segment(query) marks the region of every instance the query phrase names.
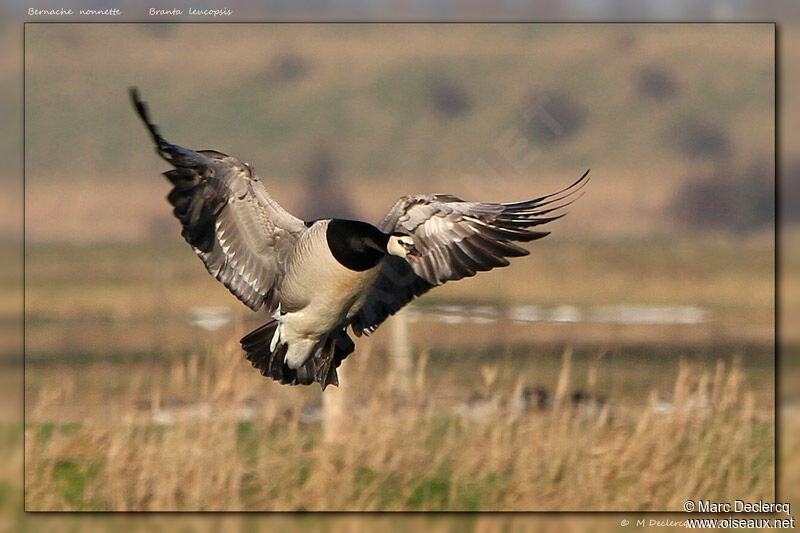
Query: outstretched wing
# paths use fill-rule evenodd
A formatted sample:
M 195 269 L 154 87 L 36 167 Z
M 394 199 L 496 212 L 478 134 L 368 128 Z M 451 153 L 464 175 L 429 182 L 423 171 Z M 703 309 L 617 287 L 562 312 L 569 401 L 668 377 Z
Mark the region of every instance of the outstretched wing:
M 381 274 L 365 304 L 352 322 L 355 334 L 374 331 L 380 323 L 416 297 L 436 286 L 509 264 L 508 258 L 528 255 L 528 251 L 514 243 L 532 241 L 550 234 L 533 228 L 560 218 L 566 214 L 558 212 L 578 198 L 574 195 L 588 182 L 588 170 L 577 181 L 560 191 L 527 201 L 503 204 L 493 203 L 466 202 L 455 196 L 438 194 L 402 197 L 392 208 L 378 227 L 386 233 L 398 232 L 413 235 L 420 259 L 411 263 L 392 256 L 382 267 Z
M 194 151 L 166 142 L 150 119 L 146 104 L 140 99 L 137 90 L 132 88 L 130 92 L 135 108 L 151 134 L 159 154 L 176 168 L 164 173 L 174 186 L 167 199 L 174 207 L 174 213 L 183 226 L 182 235 L 202 260 L 209 272 L 251 309 L 257 310 L 263 305 L 271 311 L 277 306 L 277 289 L 284 271 L 284 266 L 299 237 L 306 229 L 303 222 L 286 211 L 269 195 L 260 179 L 253 174 L 251 167 L 235 158 L 216 151 Z

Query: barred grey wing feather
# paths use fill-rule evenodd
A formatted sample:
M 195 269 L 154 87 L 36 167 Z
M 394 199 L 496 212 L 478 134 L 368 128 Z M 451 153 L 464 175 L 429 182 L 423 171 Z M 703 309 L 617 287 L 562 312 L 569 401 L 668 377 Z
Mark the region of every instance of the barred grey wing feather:
M 176 168 L 164 173 L 174 186 L 167 198 L 174 207 L 174 213 L 183 226 L 182 235 L 202 260 L 210 274 L 220 281 L 238 298 L 254 311 L 265 305 L 271 312 L 277 305 L 277 289 L 284 271 L 285 264 L 299 237 L 306 229 L 302 221 L 288 213 L 269 195 L 260 179 L 253 174 L 251 167 L 235 158 L 214 150 L 194 151 L 167 142 L 150 120 L 146 106 L 135 91 L 131 91 L 133 102 L 140 116 L 147 126 L 154 140 L 158 153 Z
M 361 311 L 352 321 L 355 334 L 371 333 L 390 315 L 395 313 L 414 298 L 443 283 L 473 276 L 478 272 L 509 265 L 508 258 L 528 255 L 529 251 L 515 244 L 533 241 L 549 234 L 532 228 L 561 218 L 565 213 L 558 213 L 578 198 L 576 194 L 588 181 L 588 169 L 578 180 L 560 191 L 527 201 L 511 203 L 466 202 L 456 196 L 443 194 L 405 196 L 395 204 L 378 227 L 386 233 L 398 232 L 412 235 L 420 258 L 412 263 L 394 259 L 385 262 L 378 280 Z

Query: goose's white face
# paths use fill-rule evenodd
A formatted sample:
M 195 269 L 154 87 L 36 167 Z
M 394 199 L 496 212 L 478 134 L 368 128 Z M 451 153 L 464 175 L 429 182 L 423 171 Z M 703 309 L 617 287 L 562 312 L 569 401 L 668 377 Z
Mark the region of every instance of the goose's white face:
M 387 245 L 387 251 L 389 254 L 408 259 L 417 260 L 419 255 L 415 246 L 414 239 L 408 235 L 390 235 Z

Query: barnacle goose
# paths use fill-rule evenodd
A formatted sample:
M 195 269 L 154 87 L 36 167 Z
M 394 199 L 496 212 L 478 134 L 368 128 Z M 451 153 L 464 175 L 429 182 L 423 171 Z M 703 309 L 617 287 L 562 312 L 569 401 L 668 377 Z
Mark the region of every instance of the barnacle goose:
M 167 197 L 183 227 L 182 235 L 205 265 L 208 271 L 254 312 L 265 307 L 273 319 L 240 339 L 248 360 L 264 375 L 285 384 L 339 384 L 336 369 L 356 347 L 346 331 L 349 326 L 356 336 L 372 333 L 387 317 L 435 286 L 509 264 L 508 258 L 529 254 L 514 242 L 530 242 L 550 233 L 531 229 L 561 217 L 558 211 L 575 200 L 574 194 L 588 181 L 588 171 L 566 189 L 531 200 L 508 204 L 468 202 L 447 194 L 402 196 L 377 227 L 361 221 L 326 219 L 305 222 L 288 213 L 275 201 L 249 165 L 233 157 L 213 150 L 194 151 L 166 142 L 150 119 L 148 109 L 135 88 L 129 90 L 135 108 L 154 140 L 158 154 L 176 168 L 163 173 L 174 185 Z

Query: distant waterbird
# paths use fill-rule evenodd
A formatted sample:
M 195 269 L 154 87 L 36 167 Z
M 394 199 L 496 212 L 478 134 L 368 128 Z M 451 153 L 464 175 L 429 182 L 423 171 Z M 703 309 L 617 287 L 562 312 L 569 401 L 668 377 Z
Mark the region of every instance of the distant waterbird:
M 191 150 L 167 142 L 151 121 L 147 107 L 134 87 L 129 92 L 136 110 L 151 135 L 158 154 L 175 168 L 163 173 L 174 186 L 167 197 L 182 225 L 182 235 L 205 265 L 208 271 L 254 312 L 264 307 L 273 318 L 240 340 L 247 358 L 262 374 L 285 384 L 338 384 L 337 367 L 356 348 L 346 329 L 358 336 L 371 334 L 389 317 L 418 296 L 441 284 L 510 264 L 507 258 L 529 255 L 529 251 L 514 243 L 535 241 L 550 233 L 532 229 L 565 216 L 562 210 L 580 196 L 575 194 L 588 182 L 588 169 L 578 180 L 562 190 L 530 200 L 513 203 L 468 202 L 446 193 L 402 196 L 377 226 L 361 221 L 330 219 L 304 221 L 288 213 L 273 199 L 250 165 L 216 150 Z

